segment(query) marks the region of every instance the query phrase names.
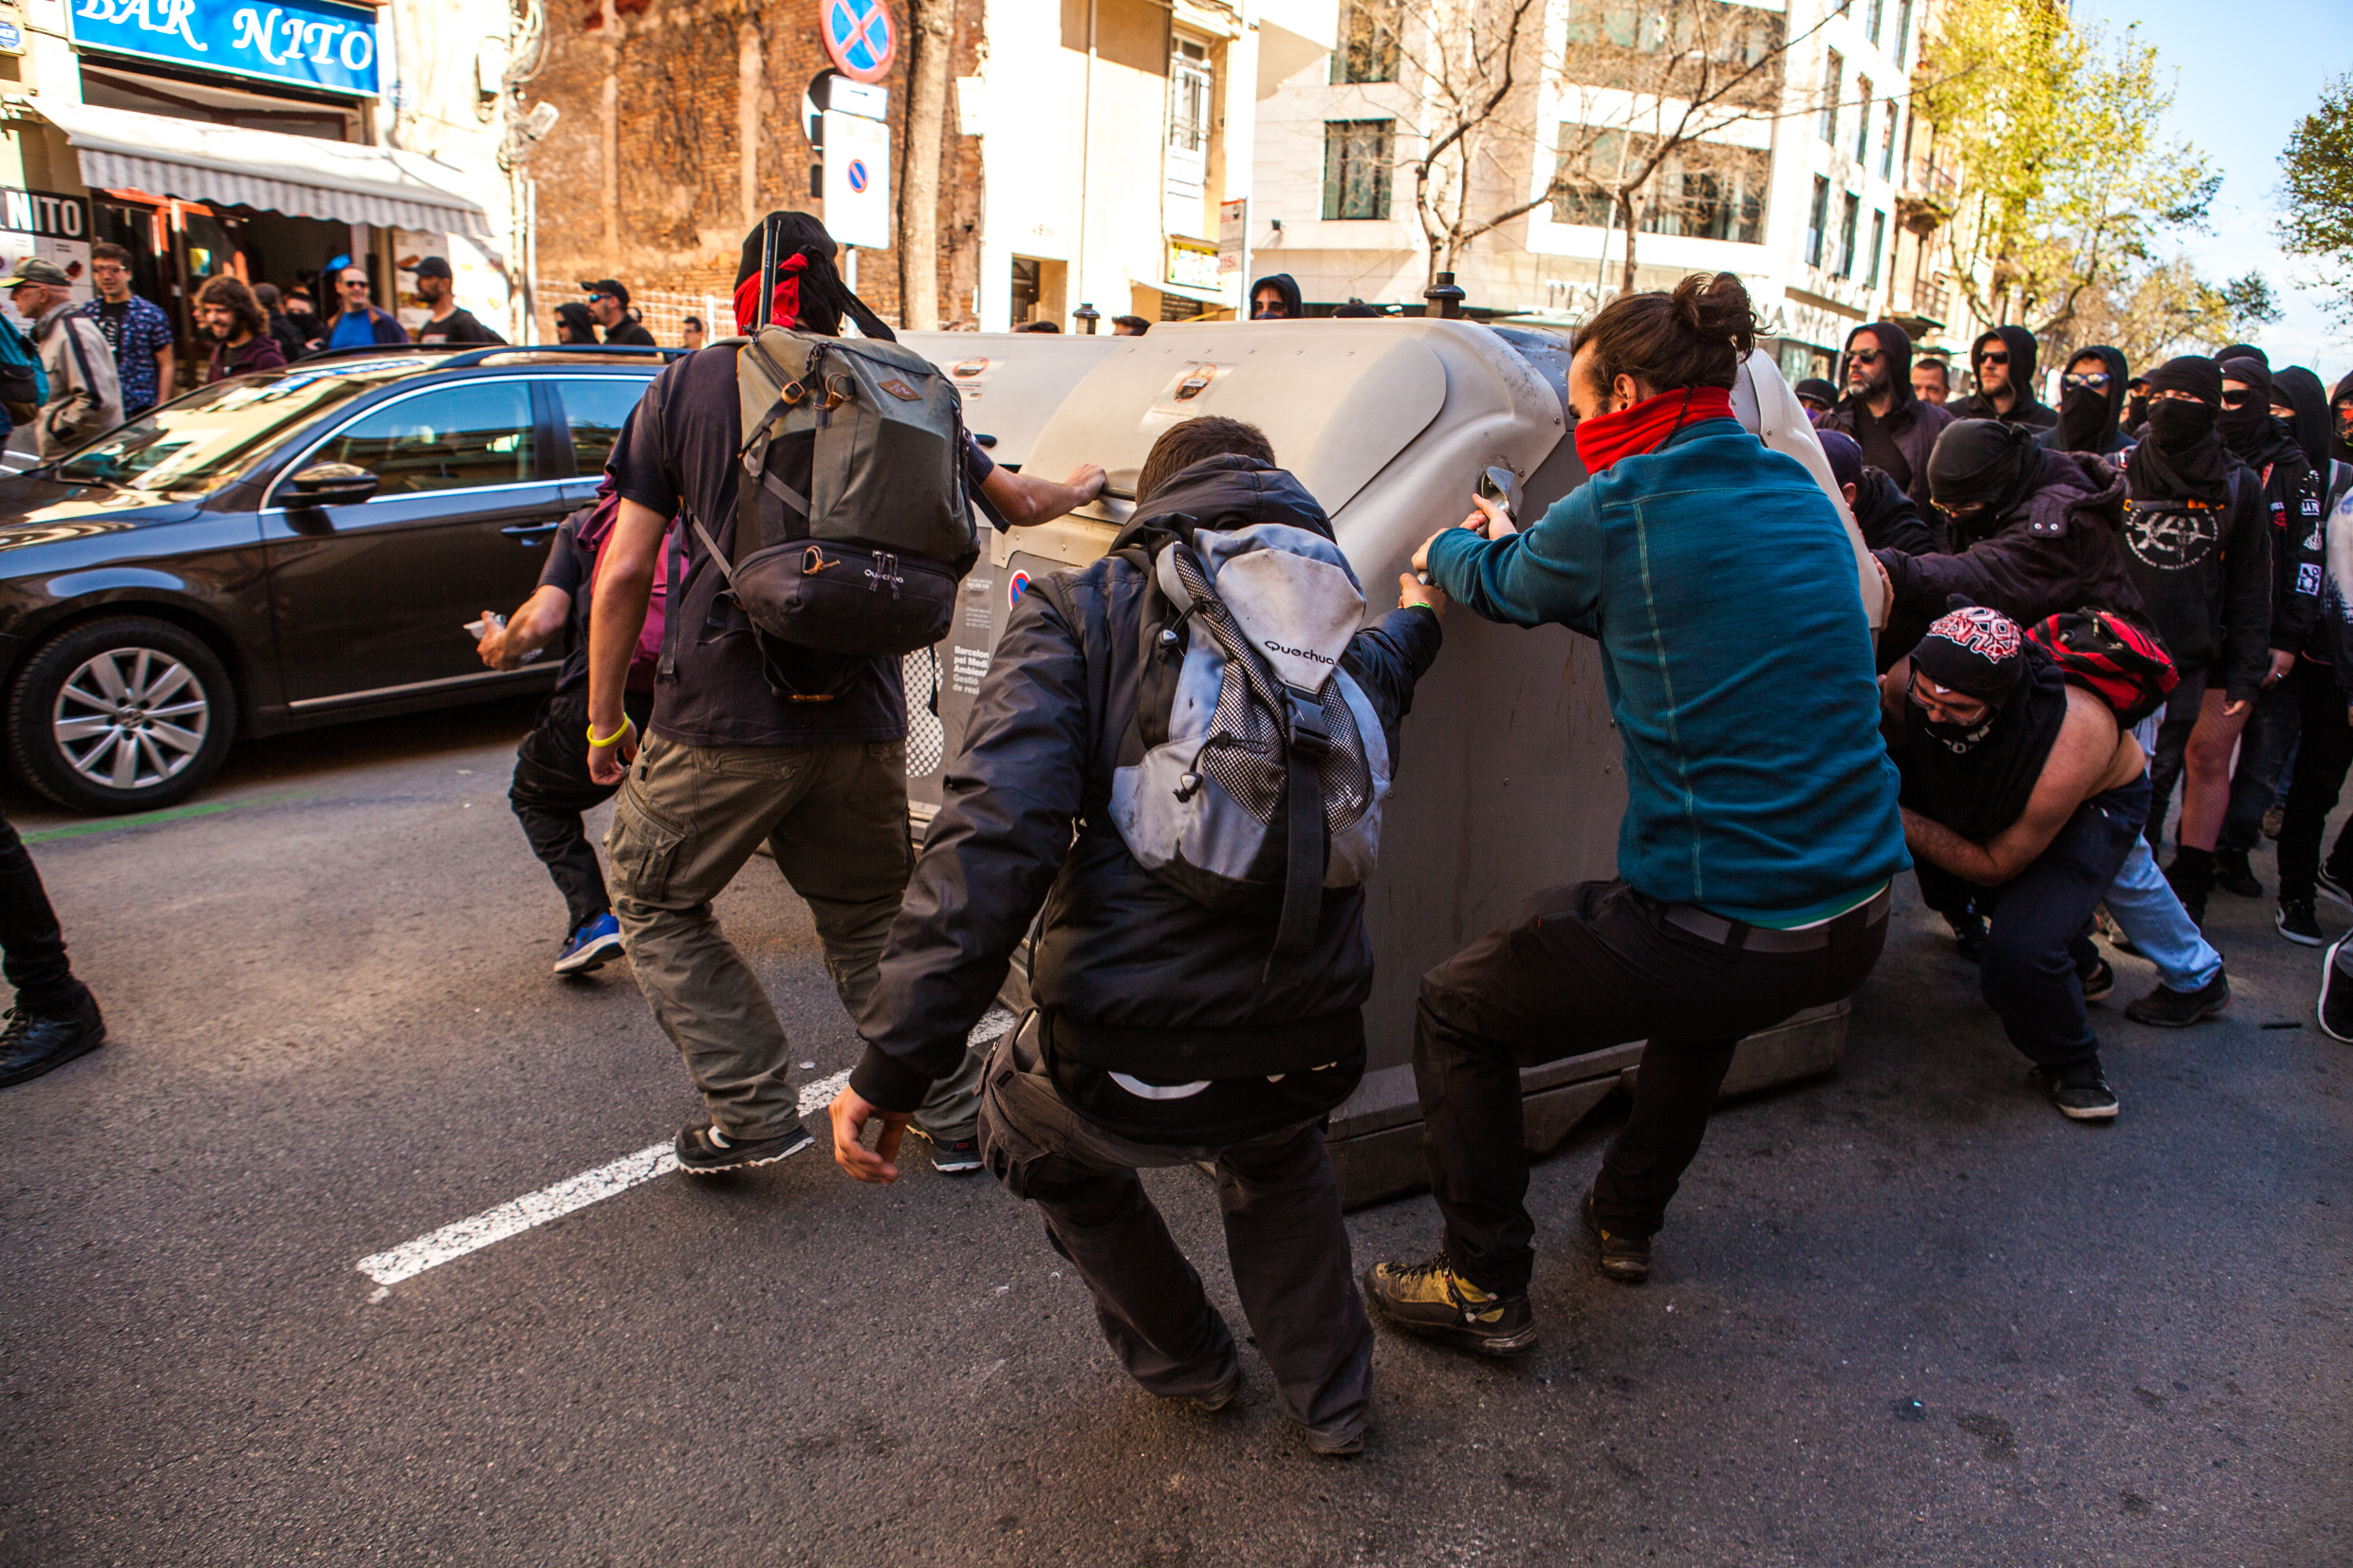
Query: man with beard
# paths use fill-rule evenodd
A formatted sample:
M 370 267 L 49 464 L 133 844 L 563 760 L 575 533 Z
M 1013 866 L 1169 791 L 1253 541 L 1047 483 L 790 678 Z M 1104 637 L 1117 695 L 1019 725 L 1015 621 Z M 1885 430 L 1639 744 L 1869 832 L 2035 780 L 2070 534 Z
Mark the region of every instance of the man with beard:
M 2034 397 L 2033 389 L 2038 350 L 2034 335 L 2023 327 L 2008 324 L 1983 333 L 1972 346 L 1972 369 L 1977 391 L 1947 407 L 1956 418 L 1992 419 L 2040 430 L 2055 426 L 2058 415 Z
M 1955 420 L 1955 413 L 1920 399 L 1912 387 L 1909 335 L 1895 323 L 1877 322 L 1853 330 L 1845 345 L 1844 396 L 1833 415 L 1830 426 L 1852 436 L 1861 448 L 1864 464 L 1888 475 L 1924 514 L 1932 502 L 1927 478 L 1928 460 L 1938 436 Z
M 2123 458 L 2130 505 L 2123 535 L 2127 571 L 2180 674 L 2159 729 L 2152 769 L 2151 844 L 2160 844 L 2162 819 L 2175 781 L 2188 772 L 2176 861 L 2167 874 L 2185 909 L 2201 926 L 2214 873 L 2214 849 L 2227 800 L 2229 762 L 2257 694 L 2293 661 L 2273 653 L 2270 547 L 2254 478 L 2227 452 L 2214 428 L 2222 378 L 2211 360 L 2184 356 L 2149 372 L 2152 399 L 2149 433 Z
M 2058 423 L 2042 434 L 2041 443 L 2048 449 L 2106 456 L 2121 451 L 2130 444 L 2119 426 L 2126 404 L 2126 359 L 2121 351 L 2108 345 L 2097 345 L 2078 351 L 2069 360 L 2061 379 L 2062 395 Z
M 2259 698 L 2243 734 L 2215 861 L 2215 885 L 2241 896 L 2260 897 L 2264 892 L 2248 860 L 2269 813 L 2281 805 L 2288 784 L 2287 770 L 2300 732 L 2300 708 L 2291 677 L 2270 685 Z M 2353 465 L 2337 463 L 2331 456 L 2327 397 L 2319 378 L 2306 367 L 2290 366 L 2272 376 L 2272 414 L 2287 423 L 2321 485 L 2321 550 L 2325 561 L 2335 506 L 2353 483 Z M 2330 612 L 2331 584 L 2325 578 L 2314 634 L 2295 652 L 2302 659 L 2332 664 Z
M 2136 840 L 2149 791 L 2141 749 L 2100 696 L 2067 682 L 2048 655 L 2003 615 L 1974 606 L 1948 613 L 1881 680 L 1883 725 L 1901 781 L 1899 799 L 1906 839 L 1924 889 L 1942 883 L 1969 890 L 1992 917 L 1981 963 L 1981 991 L 2012 1042 L 2031 1061 L 2054 1106 L 2072 1120 L 2113 1120 L 2120 1106 L 2102 1071 L 2080 977 L 2097 959 L 2084 932 Z

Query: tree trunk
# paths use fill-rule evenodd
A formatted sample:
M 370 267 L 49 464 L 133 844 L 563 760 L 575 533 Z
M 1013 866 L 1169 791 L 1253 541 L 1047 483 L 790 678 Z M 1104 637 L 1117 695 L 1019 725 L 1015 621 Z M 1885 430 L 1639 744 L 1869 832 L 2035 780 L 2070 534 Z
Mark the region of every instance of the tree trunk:
M 1621 269 L 1621 293 L 1633 293 L 1636 288 L 1637 239 L 1640 201 L 1639 192 L 1621 190 L 1616 194 L 1617 205 L 1624 233 L 1625 250 Z
M 954 0 L 910 0 L 910 60 L 903 157 L 899 192 L 899 256 L 901 323 L 910 330 L 936 330 L 939 325 L 937 261 L 937 212 L 955 16 Z

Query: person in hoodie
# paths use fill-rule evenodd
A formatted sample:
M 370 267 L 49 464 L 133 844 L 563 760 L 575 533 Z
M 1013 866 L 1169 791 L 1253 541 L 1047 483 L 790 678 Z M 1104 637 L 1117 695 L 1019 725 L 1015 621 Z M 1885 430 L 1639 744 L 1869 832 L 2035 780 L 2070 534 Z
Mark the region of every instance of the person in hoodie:
M 2057 425 L 2058 415 L 2036 398 L 2033 392 L 2038 350 L 2035 336 L 2023 326 L 2004 325 L 1981 334 L 1972 346 L 1971 358 L 1975 392 L 1946 406 L 1955 418 L 1994 420 L 2042 430 Z
M 1921 399 L 1914 390 L 1911 373 L 1911 339 L 1898 323 L 1881 322 L 1856 328 L 1845 343 L 1845 395 L 1833 414 L 1831 425 L 1858 441 L 1864 464 L 1888 475 L 1925 517 L 1932 503 L 1927 476 L 1928 459 L 1939 435 L 1958 416 L 1953 410 Z
M 2299 729 L 2278 838 L 2281 911 L 2278 929 L 2289 940 L 2307 946 L 2323 941 L 2313 913 L 2313 896 L 2323 890 L 2334 900 L 2353 907 L 2353 821 L 2343 826 L 2324 863 L 2321 853 L 2326 820 L 2339 804 L 2349 767 L 2353 769 L 2353 492 L 2352 483 L 2337 494 L 2324 524 L 2327 556 L 2321 612 L 2321 636 L 2298 663 L 2288 681 L 2298 699 Z M 2353 1035 L 2345 1026 L 2348 946 L 2341 937 L 2327 954 L 2320 1011 L 2322 1027 L 2338 1041 Z M 2341 403 L 2353 399 L 2353 376 L 2336 391 Z M 2353 468 L 2332 458 L 2332 468 Z M 2332 485 L 2345 477 L 2332 472 Z
M 2329 410 L 2331 439 L 2331 455 L 2338 462 L 2353 464 L 2353 374 L 2347 374 L 2331 392 Z
M 2127 572 L 2180 677 L 2169 699 L 2151 766 L 2150 843 L 2162 845 L 2161 825 L 2174 784 L 2187 773 L 2176 858 L 2167 873 L 2184 908 L 2201 926 L 2213 877 L 2214 852 L 2227 802 L 2229 763 L 2255 699 L 2288 660 L 2274 656 L 2271 547 L 2255 482 L 2227 452 L 2214 427 L 2222 379 L 2212 360 L 2182 356 L 2149 372 L 2152 397 L 2149 432 L 2123 455 L 2122 470 L 2130 499 L 2123 536 Z
M 2266 814 L 2283 802 L 2288 784 L 2288 768 L 2300 731 L 2300 709 L 2291 678 L 2271 683 L 2261 695 L 2244 731 L 2215 862 L 2215 885 L 2241 896 L 2260 897 L 2264 891 L 2250 863 Z M 2336 505 L 2353 485 L 2353 465 L 2335 462 L 2330 452 L 2327 396 L 2317 375 L 2303 366 L 2289 366 L 2272 375 L 2272 413 L 2288 424 L 2321 484 L 2321 552 L 2325 562 Z M 2316 617 L 2314 633 L 2295 653 L 2304 659 L 2333 663 L 2326 601 L 2332 587 L 2324 576 L 2322 608 Z
M 1257 280 L 1251 286 L 1250 318 L 1254 321 L 1304 319 L 1301 290 L 1290 273 L 1276 273 Z
M 1328 520 L 1252 426 L 1212 416 L 1176 424 L 1158 437 L 1137 477 L 1137 507 L 1108 553 L 1090 567 L 1054 573 L 1013 602 L 859 1026 L 866 1050 L 831 1110 L 836 1161 L 860 1181 L 893 1182 L 900 1132 L 935 1080 L 956 1072 L 968 1034 L 992 1003 L 1016 948 L 1044 910 L 1030 970 L 1034 1010 L 998 1039 L 984 1073 L 983 1157 L 1011 1193 L 1039 1207 L 1050 1241 L 1088 1284 L 1104 1336 L 1132 1377 L 1155 1395 L 1223 1408 L 1244 1381 L 1233 1337 L 1145 1192 L 1138 1170 L 1214 1162 L 1235 1287 L 1287 1416 L 1319 1454 L 1361 1452 L 1370 1400 L 1373 1333 L 1351 1276 L 1350 1249 L 1322 1123 L 1361 1080 L 1366 1056 L 1361 1012 L 1373 974 L 1362 885 L 1325 889 L 1306 952 L 1271 972 L 1282 898 L 1214 909 L 1144 868 L 1113 821 L 1116 780 L 1142 684 L 1155 676 L 1139 641 L 1174 608 L 1165 593 L 1214 537 L 1251 528 L 1283 531 L 1288 553 L 1338 562 Z M 1442 594 L 1401 575 L 1399 606 L 1349 636 L 1339 656 L 1393 757 L 1416 684 L 1439 652 Z
M 1864 463 L 1859 444 L 1849 435 L 1835 430 L 1821 430 L 1816 434 L 1867 548 L 1892 548 L 1909 555 L 1934 554 L 1937 547 L 1934 535 L 1908 495 L 1884 472 Z
M 2121 351 L 2108 345 L 2098 345 L 2079 351 L 2069 361 L 2061 378 L 2061 399 L 2058 423 L 2042 434 L 2041 442 L 2047 449 L 2106 456 L 2121 451 L 2130 444 L 2120 426 L 2128 400 L 2128 364 Z

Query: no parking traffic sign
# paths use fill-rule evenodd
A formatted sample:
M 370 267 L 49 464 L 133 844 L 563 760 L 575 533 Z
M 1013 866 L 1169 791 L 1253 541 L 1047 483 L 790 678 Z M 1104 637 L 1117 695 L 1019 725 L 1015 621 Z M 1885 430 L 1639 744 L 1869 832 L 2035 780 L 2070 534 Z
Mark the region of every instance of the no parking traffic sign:
M 860 83 L 876 83 L 886 77 L 895 57 L 896 40 L 895 28 L 883 0 L 819 0 L 823 8 L 821 30 L 826 53 L 843 74 Z

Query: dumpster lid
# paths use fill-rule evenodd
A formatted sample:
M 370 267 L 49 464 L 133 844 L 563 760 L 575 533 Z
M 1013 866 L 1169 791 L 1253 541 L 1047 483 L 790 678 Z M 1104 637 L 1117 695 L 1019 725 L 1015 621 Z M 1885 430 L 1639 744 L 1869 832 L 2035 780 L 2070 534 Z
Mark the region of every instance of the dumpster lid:
M 1036 436 L 1065 394 L 1113 348 L 1118 340 L 1076 335 L 946 332 L 901 332 L 898 341 L 938 365 L 960 390 L 966 429 L 986 438 L 983 446 L 999 464 L 1024 468 Z

